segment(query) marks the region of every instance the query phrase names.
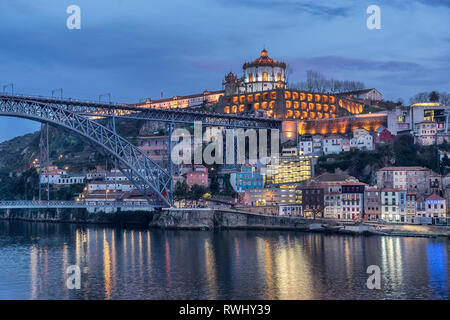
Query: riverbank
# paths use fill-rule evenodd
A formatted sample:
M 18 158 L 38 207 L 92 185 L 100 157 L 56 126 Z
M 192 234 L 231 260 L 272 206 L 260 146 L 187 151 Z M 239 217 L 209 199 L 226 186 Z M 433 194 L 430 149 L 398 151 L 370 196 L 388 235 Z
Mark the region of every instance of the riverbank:
M 91 224 L 103 224 L 119 226 L 136 226 L 150 228 L 188 230 L 209 230 L 232 229 L 259 230 L 278 230 L 312 232 L 354 235 L 376 235 L 422 237 L 450 237 L 450 227 L 440 226 L 393 224 L 378 224 L 374 223 L 352 224 L 348 223 L 344 224 L 340 221 L 327 219 L 308 219 L 297 217 L 290 217 L 263 215 L 244 211 L 225 209 L 193 208 L 177 208 L 157 210 L 153 212 L 143 211 L 118 211 L 113 213 L 97 212 L 89 212 L 85 209 L 0 209 L 0 219 L 9 220 L 17 220 L 43 222 Z
M 244 211 L 225 209 L 191 208 L 185 208 L 181 209 L 164 209 L 160 212 L 156 212 L 149 226 L 157 228 L 178 229 L 196 229 L 201 230 L 224 229 L 286 230 L 356 235 L 378 235 L 399 236 L 422 237 L 444 237 L 448 238 L 450 235 L 450 227 L 442 226 L 391 224 L 361 223 L 363 224 L 344 224 L 340 221 L 327 219 L 308 219 L 297 217 L 286 217 L 280 216 L 262 215 Z

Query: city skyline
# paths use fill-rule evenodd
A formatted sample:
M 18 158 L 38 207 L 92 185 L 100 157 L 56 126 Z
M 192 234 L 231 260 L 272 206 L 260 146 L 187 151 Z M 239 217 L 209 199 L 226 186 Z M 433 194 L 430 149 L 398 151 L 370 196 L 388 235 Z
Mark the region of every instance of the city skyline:
M 192 4 L 183 3 L 151 4 L 138 1 L 139 5 L 129 7 L 124 1 L 116 3 L 77 1 L 82 13 L 81 30 L 68 30 L 65 25 L 67 17 L 66 8 L 73 3 L 61 0 L 57 5 L 34 4 L 27 1 L 0 4 L 0 33 L 5 42 L 0 55 L 0 66 L 2 70 L 2 85 L 14 83 L 15 93 L 51 95 L 51 91 L 63 87 L 65 97 L 76 97 L 96 100 L 100 94 L 111 93 L 114 101 L 136 102 L 147 97 L 159 98 L 162 90 L 167 97 L 220 89 L 223 76 L 231 70 L 240 76 L 242 61 L 249 61 L 265 46 L 274 58 L 285 61 L 290 67 L 289 82 L 293 83 L 304 80 L 306 70 L 313 69 L 336 79 L 363 81 L 367 87 L 376 87 L 389 100 L 401 98 L 406 102 L 417 92 L 436 90 L 445 91 L 445 78 L 450 68 L 448 56 L 450 42 L 446 33 L 445 11 L 450 11 L 449 5 L 444 1 L 417 1 L 405 3 L 398 1 L 382 1 L 378 3 L 381 9 L 382 30 L 368 30 L 366 24 L 368 2 L 343 2 L 279 1 L 275 3 L 248 1 L 232 2 L 214 1 Z M 40 124 L 19 119 L 1 118 L 0 141 L 37 130 Z M 280 19 L 288 13 L 293 19 Z

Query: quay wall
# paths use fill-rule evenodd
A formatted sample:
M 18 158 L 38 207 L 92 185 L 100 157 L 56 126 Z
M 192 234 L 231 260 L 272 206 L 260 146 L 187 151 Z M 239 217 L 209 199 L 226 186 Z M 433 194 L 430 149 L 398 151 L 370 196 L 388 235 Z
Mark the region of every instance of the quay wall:
M 91 212 L 84 208 L 51 208 L 47 209 L 0 209 L 0 219 L 32 221 L 41 222 L 52 222 L 75 223 L 105 224 L 124 225 L 137 225 L 147 227 L 153 218 L 153 212 L 145 211 L 129 211 L 105 212 L 99 211 L 95 212 Z

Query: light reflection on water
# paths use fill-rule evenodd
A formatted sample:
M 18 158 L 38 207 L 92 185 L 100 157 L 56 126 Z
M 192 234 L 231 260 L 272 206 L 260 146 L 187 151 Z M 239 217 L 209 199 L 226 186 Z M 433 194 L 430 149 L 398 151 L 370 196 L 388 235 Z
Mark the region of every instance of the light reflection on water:
M 104 227 L 6 221 L 0 221 L 0 299 L 420 299 L 449 299 L 449 241 L 444 239 L 385 237 L 357 237 L 274 231 L 224 231 L 216 232 L 194 231 L 172 231 L 133 229 L 119 229 Z M 380 265 L 382 272 L 382 290 L 369 290 L 366 286 L 366 267 L 373 264 Z M 66 288 L 67 267 L 76 263 L 82 271 L 81 290 L 70 290 Z

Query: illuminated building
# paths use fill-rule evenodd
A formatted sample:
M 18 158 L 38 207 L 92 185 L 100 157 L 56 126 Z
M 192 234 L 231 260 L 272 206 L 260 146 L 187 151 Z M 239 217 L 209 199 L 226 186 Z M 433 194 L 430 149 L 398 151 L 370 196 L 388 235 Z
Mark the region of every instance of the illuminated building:
M 347 220 L 360 220 L 364 214 L 364 196 L 365 190 L 367 185 L 363 183 L 359 182 L 351 182 L 342 184 L 342 194 L 341 198 L 342 208 L 342 219 Z
M 277 163 L 273 161 L 266 166 L 266 185 L 277 184 L 281 184 L 300 183 L 310 179 L 313 175 L 312 156 L 297 155 L 296 148 L 283 149 L 284 152 Z M 292 154 L 287 155 L 288 152 Z
M 424 121 L 431 121 L 436 123 L 438 132 L 446 131 L 446 124 L 447 120 L 446 114 L 450 111 L 450 106 L 445 106 L 438 103 L 415 103 L 408 107 L 397 107 L 391 110 L 387 111 L 387 127 L 392 134 L 397 135 L 401 131 L 416 131 L 419 124 Z
M 406 199 L 407 191 L 402 189 L 396 189 L 386 188 L 381 190 L 381 215 L 383 219 L 389 222 L 406 222 Z
M 414 193 L 409 193 L 411 192 L 407 193 L 406 206 L 406 222 L 409 223 L 414 223 L 415 218 L 417 213 L 417 207 L 416 203 L 417 195 Z
M 425 202 L 426 206 L 425 210 L 426 214 L 428 217 L 437 218 L 445 218 L 446 216 L 446 206 L 445 199 L 435 194 L 434 194 L 426 198 Z
M 328 187 L 324 184 L 312 183 L 302 187 L 302 192 L 303 210 L 305 217 L 323 217 L 324 213 L 324 197 L 325 189 Z
M 244 64 L 243 68 L 244 72 L 244 80 L 246 92 L 256 92 L 276 89 L 279 88 L 284 88 L 286 83 L 285 78 L 286 64 L 282 62 L 278 62 L 268 56 L 268 52 L 265 49 L 261 51 L 261 56 L 252 62 Z
M 181 109 L 190 108 L 194 109 L 204 107 L 206 108 L 211 107 L 217 103 L 219 99 L 224 93 L 222 90 L 218 91 L 212 91 L 205 90 L 203 93 L 184 96 L 174 96 L 170 98 L 160 99 L 156 100 L 148 99 L 144 102 L 134 104 L 134 106 L 146 108 L 163 109 Z
M 276 185 L 263 188 L 248 189 L 245 191 L 246 199 L 245 204 L 248 206 L 280 206 L 293 205 L 297 206 L 302 205 L 302 192 L 300 184 L 285 184 L 283 185 Z
M 264 182 L 264 175 L 251 164 L 245 164 L 241 166 L 241 171 L 236 173 L 236 188 L 238 192 L 242 192 L 248 189 L 263 188 Z
M 341 185 L 327 185 L 325 190 L 324 201 L 324 218 L 339 219 L 341 218 L 342 205 L 341 207 L 341 199 L 342 189 Z
M 222 90 L 216 91 L 206 91 L 202 93 L 156 100 L 148 99 L 144 102 L 134 104 L 134 106 L 147 108 L 166 109 L 204 108 L 213 110 L 218 113 L 235 114 L 251 114 L 265 117 L 281 119 L 290 122 L 289 126 L 283 126 L 283 138 L 292 139 L 298 134 L 323 135 L 333 133 L 346 133 L 358 128 L 362 128 L 372 131 L 382 125 L 386 125 L 386 114 L 362 114 L 367 101 L 377 101 L 383 97 L 376 89 L 371 89 L 337 94 L 312 92 L 298 89 L 289 89 L 287 85 L 286 73 L 286 64 L 275 60 L 269 56 L 267 50 L 263 49 L 258 58 L 243 65 L 243 76 L 239 77 L 231 72 L 226 75 L 222 84 Z

